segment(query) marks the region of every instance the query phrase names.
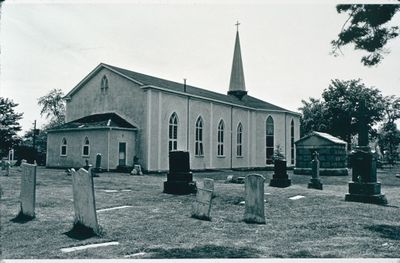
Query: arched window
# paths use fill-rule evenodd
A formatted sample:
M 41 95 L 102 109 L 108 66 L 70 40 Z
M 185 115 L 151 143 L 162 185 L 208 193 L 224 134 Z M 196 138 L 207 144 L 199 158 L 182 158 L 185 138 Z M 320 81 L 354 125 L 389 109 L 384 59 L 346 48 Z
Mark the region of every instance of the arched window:
M 202 156 L 204 155 L 203 146 L 203 122 L 201 117 L 198 117 L 197 122 L 196 120 L 195 135 L 195 156 Z
M 291 123 L 291 130 L 290 134 L 291 142 L 291 164 L 294 165 L 295 148 L 294 145 L 294 122 L 292 118 Z
M 64 138 L 63 137 L 61 144 L 60 151 L 60 155 L 63 156 L 67 156 L 67 140 Z
M 173 113 L 170 118 L 169 121 L 169 151 L 177 150 L 177 138 L 178 122 L 178 118 L 176 114 L 177 113 Z
M 217 156 L 224 156 L 224 123 L 222 119 L 219 123 L 218 128 L 218 132 L 217 139 L 218 137 L 217 144 Z
M 271 164 L 273 163 L 274 143 L 274 122 L 271 116 L 269 116 L 266 121 L 266 164 Z
M 108 80 L 106 76 L 104 75 L 101 81 L 101 89 L 102 91 L 108 89 Z
M 84 142 L 82 149 L 82 156 L 89 156 L 90 150 L 90 145 L 88 137 L 85 137 Z
M 238 157 L 242 157 L 242 128 L 243 130 L 242 125 L 243 124 L 239 123 L 237 129 L 237 147 L 236 152 Z

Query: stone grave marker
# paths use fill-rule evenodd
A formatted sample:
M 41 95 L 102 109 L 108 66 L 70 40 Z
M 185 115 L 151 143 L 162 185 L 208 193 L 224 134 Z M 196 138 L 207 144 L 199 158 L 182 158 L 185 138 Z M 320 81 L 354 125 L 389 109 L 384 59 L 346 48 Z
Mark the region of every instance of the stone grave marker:
M 183 151 L 171 151 L 169 154 L 169 171 L 167 174 L 167 180 L 164 184 L 164 193 L 175 194 L 188 194 L 196 192 L 196 184 L 193 180 L 193 175 L 191 171 L 190 172 L 189 152 Z
M 94 190 L 93 178 L 89 172 L 82 168 L 77 171 L 71 169 L 72 173 L 73 195 L 75 216 L 74 219 L 74 225 L 73 229 L 69 233 L 71 236 L 78 235 L 81 233 L 88 236 L 92 236 L 98 234 L 100 229 L 98 223 L 97 219 L 95 199 Z
M 248 174 L 245 179 L 245 208 L 244 221 L 248 223 L 252 223 L 265 224 L 264 203 L 264 185 L 265 179 L 262 175 L 256 174 Z
M 211 220 L 210 214 L 212 198 L 213 191 L 206 189 L 199 188 L 197 189 L 196 200 L 194 204 L 193 203 L 192 217 L 203 220 Z
M 95 165 L 94 172 L 98 173 L 102 171 L 101 167 L 102 159 L 102 155 L 101 153 L 97 153 L 96 156 L 96 160 Z
M 377 180 L 377 173 L 376 168 L 377 158 L 377 154 L 372 152 L 368 144 L 368 134 L 369 128 L 366 121 L 366 113 L 365 98 L 360 101 L 358 112 L 359 117 L 358 138 L 358 146 L 350 153 L 352 168 L 352 182 L 349 182 L 349 194 L 345 194 L 345 201 L 371 203 L 385 205 L 388 203 L 385 195 L 381 193 L 381 185 Z
M 33 219 L 35 216 L 35 212 L 36 190 L 36 173 L 37 165 L 35 164 L 22 163 L 21 185 L 20 200 L 20 211 L 18 217 L 23 220 Z
M 287 173 L 286 160 L 282 160 L 278 159 L 276 160 L 274 160 L 274 172 L 273 177 L 270 181 L 270 184 L 268 185 L 275 187 L 280 187 L 282 188 L 287 187 L 291 185 L 291 181 L 289 178 Z
M 321 190 L 323 189 L 323 185 L 320 180 L 319 173 L 320 175 L 320 167 L 319 156 L 318 152 L 315 151 L 313 154 L 313 159 L 311 162 L 311 174 L 312 176 L 308 185 L 308 188 L 311 188 Z

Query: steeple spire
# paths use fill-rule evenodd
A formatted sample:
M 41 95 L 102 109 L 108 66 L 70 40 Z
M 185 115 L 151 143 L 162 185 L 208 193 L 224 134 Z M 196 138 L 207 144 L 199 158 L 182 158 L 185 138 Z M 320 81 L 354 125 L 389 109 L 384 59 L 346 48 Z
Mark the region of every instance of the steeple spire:
M 239 98 L 240 99 L 245 95 L 247 94 L 244 77 L 242 60 L 241 53 L 239 35 L 238 26 L 239 28 L 240 23 L 238 22 L 235 24 L 237 28 L 235 44 L 233 60 L 229 88 L 228 95 L 233 95 Z

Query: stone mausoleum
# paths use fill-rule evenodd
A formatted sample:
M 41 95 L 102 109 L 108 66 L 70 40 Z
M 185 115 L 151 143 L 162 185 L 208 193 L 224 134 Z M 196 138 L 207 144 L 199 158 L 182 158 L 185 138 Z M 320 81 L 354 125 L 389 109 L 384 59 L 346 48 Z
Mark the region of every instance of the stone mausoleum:
M 70 91 L 66 96 L 66 124 L 49 131 L 47 145 L 47 167 L 82 167 L 88 162 L 94 165 L 98 152 L 102 157 L 102 169 L 112 170 L 120 166 L 131 166 L 135 163 L 140 164 L 145 171 L 168 171 L 168 156 L 170 151 L 181 150 L 190 152 L 190 167 L 195 170 L 212 169 L 249 168 L 272 166 L 274 150 L 279 146 L 288 162 L 288 166 L 294 166 L 296 157 L 294 142 L 299 139 L 299 114 L 248 95 L 245 84 L 239 36 L 237 32 L 228 94 L 222 94 L 196 87 L 147 75 L 101 63 Z
M 320 167 L 320 175 L 348 175 L 347 162 L 348 155 L 347 154 L 347 143 L 344 141 L 329 134 L 315 131 L 295 142 L 296 148 L 296 165 L 294 169 L 294 174 L 304 174 L 311 175 L 311 164 L 313 152 L 316 151 L 319 153 Z

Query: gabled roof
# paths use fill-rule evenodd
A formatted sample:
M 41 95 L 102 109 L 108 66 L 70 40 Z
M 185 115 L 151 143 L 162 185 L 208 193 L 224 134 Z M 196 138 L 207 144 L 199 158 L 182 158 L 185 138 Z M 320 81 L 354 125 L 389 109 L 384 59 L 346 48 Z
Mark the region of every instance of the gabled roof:
M 303 137 L 294 143 L 296 143 L 296 144 L 309 138 L 312 136 L 316 136 L 324 139 L 336 144 L 346 144 L 348 143 L 344 141 L 327 133 L 320 132 L 314 131 L 312 133 Z
M 104 113 L 100 114 L 95 114 L 87 116 L 61 125 L 48 130 L 49 132 L 53 131 L 69 129 L 76 129 L 99 128 L 124 128 L 135 129 L 136 127 L 131 124 L 121 117 L 115 113 Z
M 184 90 L 184 84 L 159 78 L 125 69 L 102 63 L 101 63 L 73 89 L 65 96 L 67 98 L 71 96 L 81 88 L 83 84 L 102 68 L 106 68 L 128 79 L 145 88 L 161 88 L 173 92 L 185 93 L 186 94 L 219 101 L 231 104 L 257 109 L 262 109 L 274 111 L 285 112 L 297 115 L 301 115 L 299 113 L 290 111 L 270 103 L 258 99 L 251 96 L 246 95 L 241 99 L 231 95 L 227 95 L 192 86 L 186 84 L 186 90 Z

